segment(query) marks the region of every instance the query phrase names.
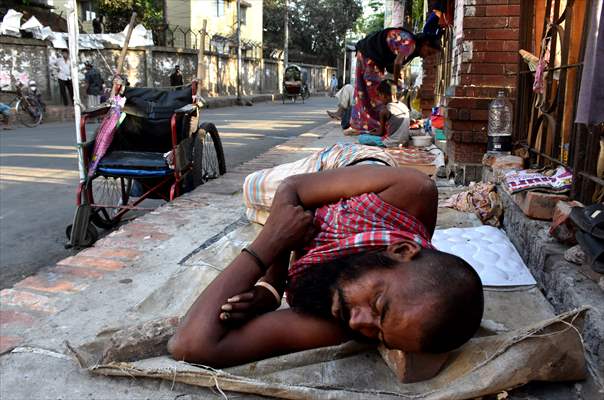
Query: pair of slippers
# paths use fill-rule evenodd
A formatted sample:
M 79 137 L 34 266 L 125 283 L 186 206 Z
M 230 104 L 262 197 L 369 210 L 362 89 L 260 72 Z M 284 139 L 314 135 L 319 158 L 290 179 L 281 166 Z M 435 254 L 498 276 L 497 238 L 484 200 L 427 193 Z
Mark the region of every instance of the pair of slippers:
M 600 203 L 585 207 L 577 207 L 573 208 L 570 214 L 570 218 L 574 225 L 578 228 L 576 232 L 576 238 L 586 255 L 588 263 L 595 272 L 604 273 L 604 204 Z

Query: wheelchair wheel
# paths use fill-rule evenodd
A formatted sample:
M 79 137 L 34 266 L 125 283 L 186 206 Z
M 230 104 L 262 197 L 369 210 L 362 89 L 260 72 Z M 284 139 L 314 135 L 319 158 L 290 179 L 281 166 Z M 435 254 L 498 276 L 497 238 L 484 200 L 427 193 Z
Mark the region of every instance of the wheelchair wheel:
M 226 165 L 222 143 L 215 125 L 211 123 L 202 123 L 194 139 L 193 148 L 193 172 L 192 170 L 194 188 L 212 179 L 215 179 L 226 172 Z
M 117 206 L 127 205 L 129 200 L 132 183 L 132 178 L 116 177 L 111 177 L 99 176 L 90 183 L 92 186 L 92 196 L 93 204 L 98 205 L 93 207 L 93 211 L 91 218 L 92 222 L 97 226 L 104 229 L 111 229 L 117 225 L 121 219 L 121 215 L 117 216 L 120 210 Z
M 95 243 L 98 239 L 99 235 L 97 230 L 92 224 L 88 224 L 85 235 L 84 240 L 80 245 L 83 247 L 88 247 Z M 71 224 L 66 227 L 65 235 L 66 233 L 67 240 L 71 240 L 71 236 L 73 225 Z

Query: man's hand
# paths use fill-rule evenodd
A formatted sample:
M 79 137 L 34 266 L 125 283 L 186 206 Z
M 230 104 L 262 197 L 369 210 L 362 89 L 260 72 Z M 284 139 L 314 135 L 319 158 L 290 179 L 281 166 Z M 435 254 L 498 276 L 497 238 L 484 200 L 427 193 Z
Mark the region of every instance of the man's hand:
M 260 286 L 254 286 L 251 290 L 234 296 L 228 299 L 227 302 L 220 307 L 221 311 L 219 317 L 222 321 L 230 323 L 240 323 L 262 314 L 275 310 L 280 306 L 275 297 L 267 288 Z
M 272 264 L 278 254 L 299 249 L 312 238 L 314 233 L 313 218 L 313 213 L 310 211 L 306 211 L 299 205 L 288 204 L 285 202 L 274 202 L 269 216 L 264 227 L 256 239 L 251 246 L 253 250 L 257 253 L 265 263 Z

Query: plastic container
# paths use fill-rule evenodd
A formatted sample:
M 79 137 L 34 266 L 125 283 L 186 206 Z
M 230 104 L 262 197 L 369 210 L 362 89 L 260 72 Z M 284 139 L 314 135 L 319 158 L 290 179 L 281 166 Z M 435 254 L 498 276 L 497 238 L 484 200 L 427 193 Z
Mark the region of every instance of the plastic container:
M 489 104 L 488 129 L 488 137 L 487 152 L 490 154 L 510 154 L 512 147 L 511 137 L 512 133 L 512 105 L 505 95 L 505 91 L 500 90 L 496 98 Z
M 412 136 L 411 139 L 412 145 L 415 147 L 426 147 L 431 145 L 432 143 L 432 136 L 426 135 L 428 136 Z

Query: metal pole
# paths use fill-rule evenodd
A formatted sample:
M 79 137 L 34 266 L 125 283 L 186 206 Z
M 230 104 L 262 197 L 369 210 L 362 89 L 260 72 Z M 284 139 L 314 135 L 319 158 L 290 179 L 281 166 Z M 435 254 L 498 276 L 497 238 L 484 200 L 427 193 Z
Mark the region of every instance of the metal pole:
M 237 6 L 236 12 L 237 16 L 237 100 L 240 101 L 241 99 L 241 51 L 241 5 L 240 0 L 237 0 L 236 6 Z
M 287 67 L 288 61 L 288 45 L 289 41 L 288 16 L 288 0 L 285 0 L 284 21 L 284 68 Z
M 79 84 L 78 57 L 78 20 L 76 0 L 70 0 L 67 5 L 68 11 L 67 21 L 68 29 L 68 41 L 71 77 L 73 92 L 74 115 L 76 139 L 78 156 L 78 169 L 80 182 L 84 181 L 86 177 L 86 173 L 84 164 L 80 131 L 81 103 L 80 99 Z

